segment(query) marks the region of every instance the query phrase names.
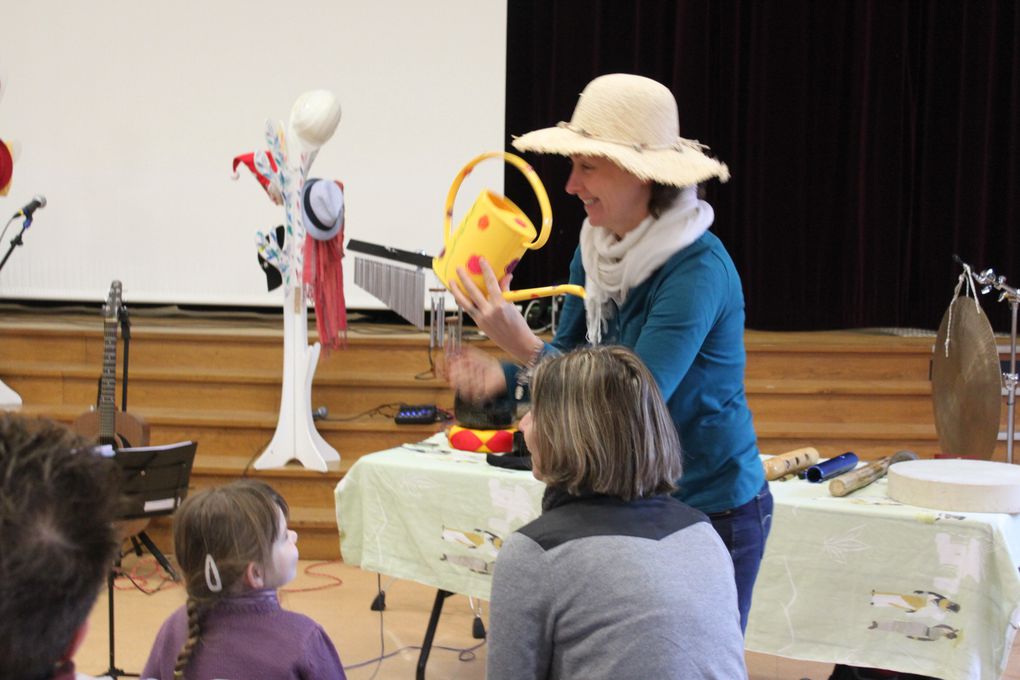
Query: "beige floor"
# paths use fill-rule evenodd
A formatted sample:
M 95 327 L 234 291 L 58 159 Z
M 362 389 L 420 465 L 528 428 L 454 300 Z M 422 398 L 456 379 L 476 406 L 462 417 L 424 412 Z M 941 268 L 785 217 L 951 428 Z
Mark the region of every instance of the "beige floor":
M 334 642 L 348 671 L 349 680 L 415 678 L 418 651 L 429 615 L 436 591 L 411 582 L 382 579 L 387 592 L 382 634 L 386 654 L 397 653 L 381 662 L 351 669 L 355 665 L 380 656 L 380 617 L 369 609 L 376 592 L 377 575 L 339 563 L 318 564 L 302 560 L 296 580 L 280 595 L 284 607 L 307 614 L 321 623 Z M 185 600 L 183 589 L 171 583 L 152 596 L 142 593 L 120 578 L 114 595 L 116 631 L 115 663 L 123 671 L 138 673 L 142 669 L 151 643 L 163 620 Z M 427 677 L 434 680 L 453 678 L 469 680 L 484 678 L 485 645 L 460 657 L 457 651 L 477 646 L 479 642 L 471 637 L 473 617 L 465 596 L 447 598 L 427 668 Z M 748 652 L 747 658 L 750 680 L 827 680 L 832 664 L 803 662 Z M 104 589 L 91 616 L 89 634 L 75 661 L 79 671 L 97 676 L 110 667 L 107 627 L 107 597 Z M 144 588 L 153 589 L 161 584 L 153 575 L 155 565 L 151 557 L 131 558 L 124 563 Z M 1004 680 L 1020 680 L 1020 646 L 1015 646 Z

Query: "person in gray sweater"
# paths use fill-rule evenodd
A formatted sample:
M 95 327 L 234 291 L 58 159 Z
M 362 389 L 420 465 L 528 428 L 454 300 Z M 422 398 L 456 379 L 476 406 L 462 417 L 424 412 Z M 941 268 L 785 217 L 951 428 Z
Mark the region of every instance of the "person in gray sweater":
M 547 484 L 542 515 L 510 536 L 499 552 L 493 577 L 487 670 L 489 680 L 540 678 L 633 678 L 734 679 L 747 677 L 732 560 L 705 514 L 669 496 L 681 472 L 680 446 L 673 423 L 651 374 L 630 350 L 614 346 L 582 349 L 541 362 L 532 376 L 532 409 L 519 424 L 532 455 L 534 475 Z

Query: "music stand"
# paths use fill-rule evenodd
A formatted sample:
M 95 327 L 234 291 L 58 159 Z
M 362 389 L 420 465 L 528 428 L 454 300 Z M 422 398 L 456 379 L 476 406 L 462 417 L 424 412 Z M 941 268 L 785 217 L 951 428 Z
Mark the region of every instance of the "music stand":
M 191 441 L 166 445 L 119 449 L 111 454 L 122 470 L 122 504 L 118 514 L 118 520 L 128 520 L 157 517 L 172 514 L 187 495 L 189 481 L 197 444 Z M 114 601 L 114 572 L 111 568 L 108 580 L 109 668 L 103 675 L 113 678 L 139 676 L 117 668 L 115 662 Z M 130 537 L 136 553 L 140 555 L 143 544 L 175 582 L 178 576 L 167 558 L 143 530 Z

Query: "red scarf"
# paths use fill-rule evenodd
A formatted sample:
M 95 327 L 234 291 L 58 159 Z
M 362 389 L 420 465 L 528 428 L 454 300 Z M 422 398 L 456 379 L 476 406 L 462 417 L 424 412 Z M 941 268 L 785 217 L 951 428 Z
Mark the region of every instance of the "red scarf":
M 344 253 L 342 245 L 344 228 L 342 224 L 337 236 L 326 241 L 320 241 L 306 235 L 304 247 L 303 280 L 307 291 L 314 303 L 317 330 L 321 344 L 326 351 L 346 347 L 346 334 L 347 324 L 344 291 L 342 260 Z

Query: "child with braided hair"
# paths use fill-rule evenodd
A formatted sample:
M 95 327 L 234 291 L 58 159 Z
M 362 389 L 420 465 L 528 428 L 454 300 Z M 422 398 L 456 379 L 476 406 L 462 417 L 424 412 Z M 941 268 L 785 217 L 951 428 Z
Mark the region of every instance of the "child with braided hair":
M 190 496 L 178 509 L 174 523 L 174 543 L 177 560 L 185 577 L 188 603 L 173 613 L 160 629 L 141 677 L 163 680 L 188 680 L 264 678 L 268 680 L 342 679 L 346 678 L 336 650 L 323 629 L 309 617 L 281 609 L 276 591 L 295 577 L 298 559 L 297 534 L 287 528 L 288 503 L 266 483 L 253 480 L 239 480 L 218 488 L 204 490 Z

